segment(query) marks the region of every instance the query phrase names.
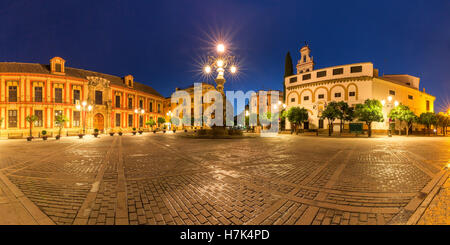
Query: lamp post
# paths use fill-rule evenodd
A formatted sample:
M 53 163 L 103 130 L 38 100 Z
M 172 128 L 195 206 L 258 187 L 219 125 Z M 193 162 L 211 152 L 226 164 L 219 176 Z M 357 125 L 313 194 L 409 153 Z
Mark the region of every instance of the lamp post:
M 92 105 L 88 105 L 86 101 L 84 101 L 80 104 L 82 105 L 77 104 L 76 107 L 77 110 L 81 110 L 81 111 L 83 114 L 83 134 L 87 133 L 86 132 L 86 110 L 90 112 L 92 109 Z
M 223 125 L 225 128 L 226 122 L 226 107 L 227 103 L 224 91 L 224 85 L 226 81 L 225 76 L 226 69 L 229 68 L 229 73 L 233 74 L 237 73 L 237 67 L 236 63 L 235 56 L 229 55 L 226 48 L 224 44 L 219 43 L 216 48 L 217 56 L 208 56 L 208 60 L 206 64 L 203 69 L 204 73 L 209 74 L 216 72 L 217 76 L 215 79 L 216 84 L 216 88 L 222 95 L 224 108 L 223 109 Z
M 392 107 L 393 108 L 399 105 L 399 102 L 397 101 L 392 102 L 393 99 L 392 96 L 388 96 L 387 100 L 389 102 L 386 102 L 386 100 L 383 99 L 381 102 L 383 106 L 383 107 L 390 108 L 391 108 L 392 111 Z M 390 118 L 389 117 L 389 122 L 388 137 L 392 137 L 392 133 L 391 126 L 392 119 Z

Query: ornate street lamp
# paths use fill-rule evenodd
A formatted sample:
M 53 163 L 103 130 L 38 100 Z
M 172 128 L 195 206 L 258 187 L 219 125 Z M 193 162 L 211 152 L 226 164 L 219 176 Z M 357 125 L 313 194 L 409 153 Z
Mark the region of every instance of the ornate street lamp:
M 203 70 L 206 74 L 210 74 L 216 72 L 217 76 L 215 79 L 216 85 L 216 89 L 224 96 L 224 84 L 226 81 L 224 77 L 227 68 L 229 68 L 229 73 L 233 74 L 237 73 L 237 68 L 236 64 L 235 57 L 228 54 L 226 48 L 224 44 L 218 44 L 216 48 L 217 56 L 208 56 L 208 63 L 204 66 Z
M 86 132 L 86 110 L 90 112 L 92 109 L 93 108 L 92 105 L 88 105 L 86 101 L 84 101 L 81 103 L 81 107 L 78 103 L 76 106 L 76 109 L 81 111 L 83 114 L 83 134 L 87 133 Z

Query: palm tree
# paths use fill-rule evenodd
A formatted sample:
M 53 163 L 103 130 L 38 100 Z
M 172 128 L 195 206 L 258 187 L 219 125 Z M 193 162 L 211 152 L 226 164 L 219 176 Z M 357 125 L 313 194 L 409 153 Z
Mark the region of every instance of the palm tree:
M 59 128 L 58 136 L 61 137 L 61 133 L 62 129 L 63 128 L 65 123 L 68 122 L 68 118 L 62 114 L 58 115 L 57 115 L 55 119 L 55 123 Z
M 32 138 L 32 129 L 33 123 L 37 121 L 38 119 L 39 118 L 35 115 L 29 115 L 25 118 L 26 120 L 30 125 L 30 128 L 29 137 Z

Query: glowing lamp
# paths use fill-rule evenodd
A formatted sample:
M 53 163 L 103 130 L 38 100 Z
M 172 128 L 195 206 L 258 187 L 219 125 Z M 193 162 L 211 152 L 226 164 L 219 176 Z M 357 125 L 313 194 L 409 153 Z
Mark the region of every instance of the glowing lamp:
M 136 109 L 133 111 L 136 113 L 138 113 L 138 110 Z
M 205 73 L 210 73 L 211 71 L 211 67 L 210 66 L 206 66 L 204 69 Z
M 225 47 L 224 44 L 218 44 L 217 47 L 217 52 L 222 53 L 225 51 Z
M 88 111 L 91 111 L 92 110 L 92 106 L 90 104 L 88 107 Z
M 76 106 L 77 111 L 78 110 L 82 109 L 81 108 L 81 107 L 78 103 Z
M 84 108 L 87 104 L 87 102 L 85 101 L 84 102 L 83 100 L 82 105 Z
M 385 105 L 386 101 L 384 100 L 381 101 L 381 102 L 383 106 Z
M 232 66 L 230 69 L 231 74 L 232 73 L 236 73 L 237 69 L 235 66 Z
M 217 66 L 221 68 L 221 66 L 222 68 L 224 64 L 223 60 L 219 60 L 221 59 L 217 60 Z
M 396 100 L 394 103 L 395 106 L 398 106 L 399 104 L 398 100 L 397 102 Z
M 145 112 L 145 110 L 143 109 L 141 109 L 141 114 L 144 114 Z
M 392 96 L 389 96 L 388 99 L 389 102 L 392 101 Z

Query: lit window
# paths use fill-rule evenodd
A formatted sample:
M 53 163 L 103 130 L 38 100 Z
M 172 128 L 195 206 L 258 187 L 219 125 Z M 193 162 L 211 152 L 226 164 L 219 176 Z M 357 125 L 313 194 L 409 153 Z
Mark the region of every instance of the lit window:
M 356 93 L 353 91 L 354 92 L 349 92 L 349 96 L 353 97 L 351 96 L 355 96 Z
M 335 97 L 337 98 L 341 97 L 341 93 L 335 93 Z
M 309 96 L 304 96 L 304 100 L 306 101 L 309 100 Z
M 389 94 L 391 95 L 395 95 L 395 91 L 391 90 L 389 90 Z
M 318 99 L 324 99 L 324 94 L 319 94 L 318 97 Z

